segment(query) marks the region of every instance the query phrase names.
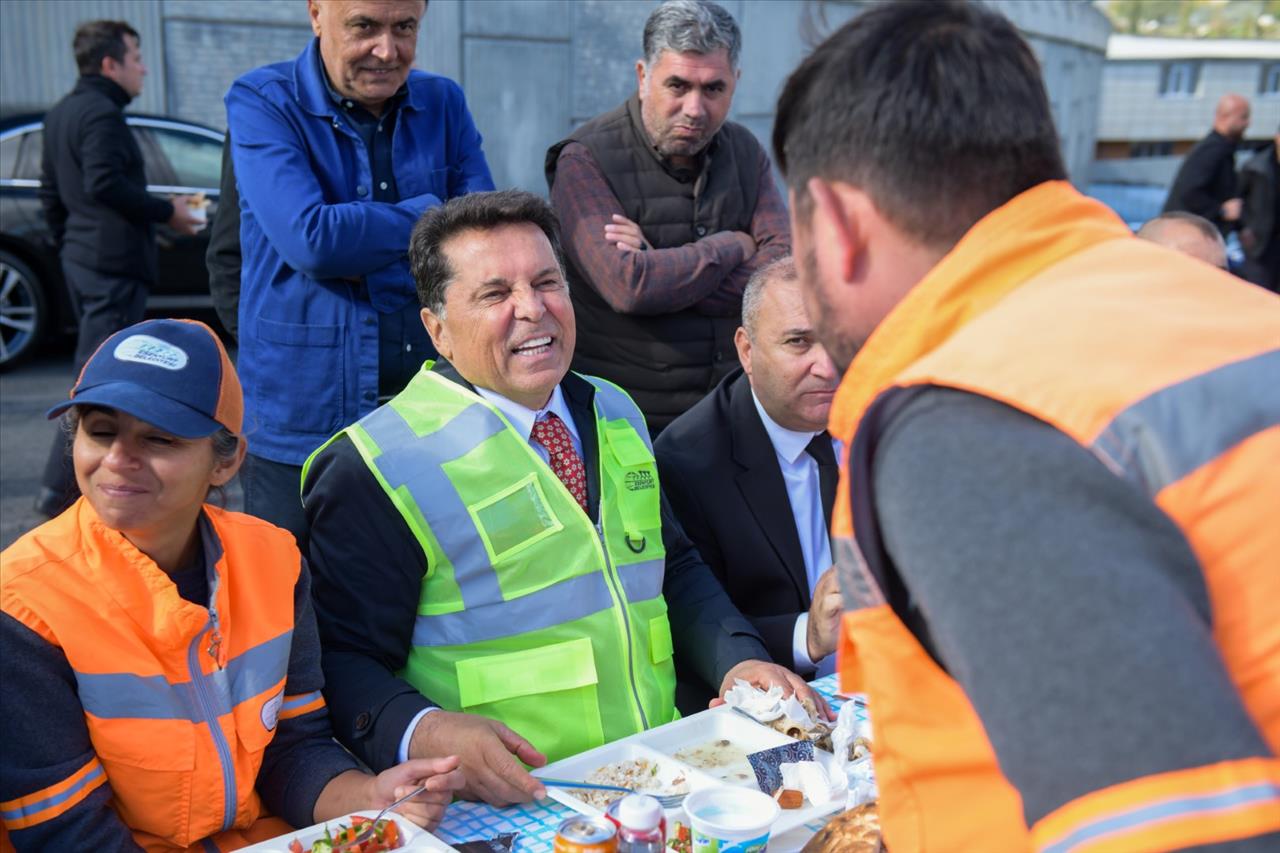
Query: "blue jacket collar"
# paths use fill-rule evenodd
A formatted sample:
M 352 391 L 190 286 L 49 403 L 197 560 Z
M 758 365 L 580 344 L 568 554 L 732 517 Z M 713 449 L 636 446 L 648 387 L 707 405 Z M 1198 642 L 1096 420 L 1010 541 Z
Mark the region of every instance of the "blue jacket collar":
M 313 39 L 295 61 L 293 67 L 293 76 L 295 97 L 302 108 L 314 115 L 327 118 L 337 115 L 337 106 L 330 97 L 327 82 L 321 75 L 322 61 L 319 55 L 319 37 Z M 419 109 L 423 107 L 419 87 L 412 85 L 415 77 L 421 73 L 412 69 L 405 85 L 407 93 L 400 109 Z

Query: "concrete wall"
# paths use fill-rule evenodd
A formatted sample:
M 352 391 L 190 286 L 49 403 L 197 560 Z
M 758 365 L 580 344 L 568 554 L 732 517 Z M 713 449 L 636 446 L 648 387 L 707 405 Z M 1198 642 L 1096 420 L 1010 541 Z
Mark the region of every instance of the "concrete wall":
M 1208 133 L 1217 101 L 1224 93 L 1237 92 L 1251 99 L 1252 117 L 1248 139 L 1264 139 L 1275 133 L 1280 120 L 1280 97 L 1258 97 L 1257 92 L 1262 62 L 1258 60 L 1220 60 L 1206 59 L 1202 62 L 1198 89 L 1192 97 L 1161 97 L 1159 91 L 1162 61 L 1111 60 L 1104 67 L 1098 139 L 1109 141 L 1151 141 L 1196 139 Z
M 656 0 L 431 0 L 419 45 L 417 66 L 454 78 L 464 86 L 497 184 L 545 191 L 542 166 L 545 149 L 584 120 L 619 103 L 633 91 L 643 23 Z M 235 77 L 256 66 L 295 57 L 311 36 L 302 0 L 5 0 L 0 5 L 0 107 L 51 103 L 67 91 L 76 77 L 68 46 L 76 22 L 99 17 L 128 19 L 142 34 L 144 57 L 151 71 L 146 89 L 133 109 L 174 115 L 221 128 L 226 124 L 221 98 Z M 1077 179 L 1084 180 L 1093 149 L 1103 52 L 1109 27 L 1103 15 L 1084 0 L 987 0 L 1022 28 L 1042 63 L 1069 168 Z M 742 76 L 730 117 L 750 128 L 767 146 L 776 98 L 786 76 L 815 43 L 863 9 L 859 0 L 721 0 L 743 28 Z

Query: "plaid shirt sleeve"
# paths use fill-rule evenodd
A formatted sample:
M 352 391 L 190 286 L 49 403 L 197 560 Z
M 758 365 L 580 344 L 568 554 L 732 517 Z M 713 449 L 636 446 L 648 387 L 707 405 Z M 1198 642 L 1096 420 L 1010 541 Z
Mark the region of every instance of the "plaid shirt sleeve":
M 758 180 L 759 193 L 749 232 L 757 244 L 756 252 L 733 270 L 722 285 L 694 306 L 701 313 L 712 316 L 739 316 L 741 309 L 741 299 L 747 282 L 752 274 L 772 262 L 789 254 L 791 250 L 788 212 L 776 184 L 768 156 L 760 150 Z
M 590 152 L 580 143 L 570 143 L 561 151 L 550 199 L 561 221 L 565 253 L 576 268 L 586 275 L 602 298 L 616 311 L 625 314 L 657 315 L 694 307 L 721 289 L 731 287 L 730 276 L 746 259 L 743 243 L 730 232 L 716 233 L 680 247 L 642 251 L 623 251 L 605 239 L 604 228 L 614 214 L 626 216 Z M 741 289 L 738 285 L 736 299 L 740 303 Z

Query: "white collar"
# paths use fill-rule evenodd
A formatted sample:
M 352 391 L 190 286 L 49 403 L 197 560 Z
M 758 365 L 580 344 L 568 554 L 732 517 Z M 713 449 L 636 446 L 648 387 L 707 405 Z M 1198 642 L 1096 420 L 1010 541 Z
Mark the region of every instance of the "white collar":
M 752 389 L 752 399 L 755 406 L 776 453 L 789 464 L 794 464 L 806 450 L 810 442 L 819 432 L 804 432 L 791 430 L 776 423 L 769 415 Z
M 534 410 L 513 401 L 491 390 L 479 387 L 475 388 L 476 392 L 501 411 L 501 412 L 526 441 L 530 440 L 534 425 L 547 411 L 556 414 L 566 425 L 573 436 L 577 437 L 578 433 L 575 422 L 565 400 L 561 387 L 557 384 L 545 406 L 538 410 Z

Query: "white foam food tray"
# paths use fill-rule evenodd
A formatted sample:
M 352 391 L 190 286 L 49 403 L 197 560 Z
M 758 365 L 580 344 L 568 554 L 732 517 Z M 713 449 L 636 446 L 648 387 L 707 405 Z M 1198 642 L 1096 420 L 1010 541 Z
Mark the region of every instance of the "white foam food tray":
M 719 784 L 715 779 L 637 741 L 638 734 L 567 758 L 534 771 L 534 776 L 575 781 L 586 781 L 590 775 L 604 766 L 627 760 L 649 760 L 657 769 L 653 777 L 655 783 L 664 790 L 669 789 L 673 781 L 680 777 L 685 778 L 689 793 Z M 583 814 L 600 817 L 605 811 L 581 799 L 582 790 L 547 785 L 548 796 Z M 678 807 L 666 811 L 669 824 L 672 819 L 683 819 L 683 809 Z
M 733 784 L 758 791 L 755 775 L 745 757 L 751 753 L 794 742 L 792 738 L 738 714 L 726 706 L 719 706 L 560 761 L 534 772 L 535 776 L 564 779 L 585 780 L 590 773 L 607 764 L 626 759 L 644 757 L 658 762 L 660 777 L 664 779 L 682 771 L 688 776 L 690 792 L 709 786 Z M 783 809 L 771 831 L 776 835 L 844 808 L 844 797 L 820 806 L 809 804 L 799 809 Z M 580 800 L 574 790 L 547 787 L 549 796 L 581 813 L 596 816 L 603 811 Z M 716 754 L 695 758 L 696 765 L 675 758 L 676 752 L 691 758 L 689 751 L 718 744 L 722 739 L 730 742 L 729 748 L 719 748 Z M 833 754 L 815 748 L 815 759 L 830 775 L 836 772 Z M 675 820 L 688 824 L 688 817 L 681 808 L 667 811 L 668 826 Z
M 305 853 L 309 853 L 313 842 L 324 837 L 326 825 L 331 833 L 336 832 L 340 825 L 351 826 L 351 815 L 314 825 L 242 849 L 242 853 L 287 853 L 290 842 L 296 839 L 301 843 Z M 398 825 L 402 844 L 396 851 L 454 851 L 453 847 L 394 812 L 387 817 Z M 375 809 L 353 813 L 371 819 L 378 813 Z

